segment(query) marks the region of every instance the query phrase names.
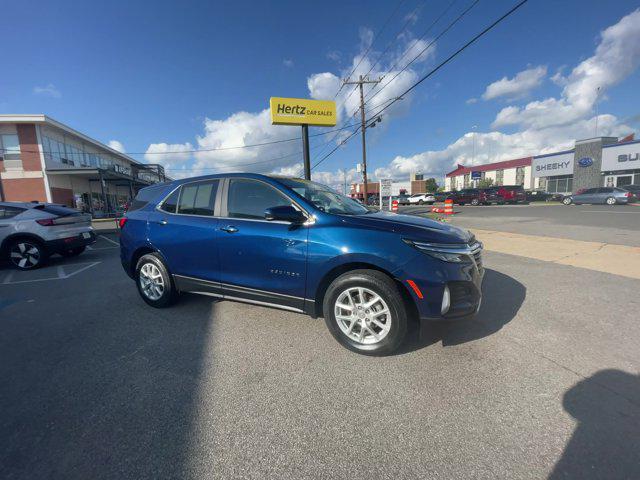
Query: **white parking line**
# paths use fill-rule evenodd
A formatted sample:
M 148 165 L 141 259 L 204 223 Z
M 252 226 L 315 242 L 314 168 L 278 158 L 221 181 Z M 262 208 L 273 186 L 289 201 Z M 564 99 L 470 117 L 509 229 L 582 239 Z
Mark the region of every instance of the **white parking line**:
M 69 274 L 65 273 L 62 266 L 58 266 L 56 270 L 57 276 L 55 277 L 43 278 L 39 279 L 25 280 L 11 281 L 14 273 L 14 271 L 10 272 L 3 282 L 3 285 L 7 285 L 29 283 L 46 281 L 55 280 L 63 280 L 71 277 L 84 271 L 101 263 L 100 261 L 90 263 L 83 267 Z M 82 265 L 82 263 L 78 264 L 73 265 Z
M 117 242 L 109 238 L 102 235 L 99 235 L 99 237 L 100 237 L 115 245 L 119 247 L 120 246 L 119 242 Z
M 622 211 L 602 210 L 579 210 L 580 212 L 587 213 L 605 213 L 610 214 L 608 213 L 619 214 L 639 214 L 640 212 L 640 211 Z

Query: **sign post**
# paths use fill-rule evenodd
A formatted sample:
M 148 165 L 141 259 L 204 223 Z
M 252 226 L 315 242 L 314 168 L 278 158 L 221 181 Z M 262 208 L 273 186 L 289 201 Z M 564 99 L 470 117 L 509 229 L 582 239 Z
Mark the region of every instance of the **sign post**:
M 305 179 L 310 180 L 311 173 L 308 126 L 335 126 L 337 119 L 335 101 L 326 101 L 302 99 L 290 98 L 270 97 L 270 108 L 272 125 L 302 125 L 302 131 L 303 154 L 304 164 L 304 171 Z
M 380 208 L 382 211 L 384 206 L 383 203 L 383 198 L 388 195 L 389 198 L 389 210 L 391 210 L 391 205 L 392 179 L 380 179 Z

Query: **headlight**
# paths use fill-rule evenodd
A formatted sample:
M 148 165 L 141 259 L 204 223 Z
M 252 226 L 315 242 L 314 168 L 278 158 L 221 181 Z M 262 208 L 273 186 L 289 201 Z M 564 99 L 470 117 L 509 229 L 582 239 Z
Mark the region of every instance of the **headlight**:
M 472 256 L 481 250 L 482 245 L 478 242 L 471 246 L 464 244 L 437 244 L 415 241 L 404 239 L 404 242 L 433 257 L 446 262 L 455 263 L 469 262 L 472 261 Z

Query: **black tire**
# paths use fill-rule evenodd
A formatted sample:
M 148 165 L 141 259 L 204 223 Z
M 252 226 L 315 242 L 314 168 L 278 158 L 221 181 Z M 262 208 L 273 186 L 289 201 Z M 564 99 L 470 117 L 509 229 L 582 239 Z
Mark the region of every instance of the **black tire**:
M 77 256 L 81 254 L 86 250 L 86 246 L 82 246 L 60 252 L 60 253 L 63 257 L 73 257 Z
M 10 242 L 8 246 L 8 254 L 11 265 L 18 270 L 33 270 L 38 268 L 44 264 L 48 257 L 48 253 L 40 241 L 29 238 L 18 238 Z
M 141 257 L 137 263 L 135 271 L 135 279 L 139 294 L 146 303 L 151 306 L 157 308 L 165 308 L 175 303 L 178 297 L 178 292 L 172 278 L 162 260 L 156 253 L 150 253 Z M 143 288 L 141 278 L 141 270 L 147 265 L 153 265 L 158 271 L 162 278 L 163 286 L 161 295 L 157 298 L 153 298 L 154 294 L 150 294 Z
M 422 199 L 418 201 L 419 206 L 420 205 L 423 205 L 424 203 L 424 202 Z
M 571 197 L 565 197 L 562 199 L 562 203 L 565 205 L 570 205 L 574 202 L 573 201 Z
M 472 198 L 471 205 L 474 206 L 478 206 L 480 202 L 479 201 L 479 200 L 474 198 L 473 200 Z
M 463 202 L 459 202 L 458 205 L 463 206 L 466 204 Z
M 617 204 L 617 200 L 613 197 L 608 197 L 605 202 L 608 205 L 615 205 Z
M 402 295 L 394 281 L 383 273 L 373 270 L 362 269 L 348 272 L 335 279 L 328 287 L 323 300 L 323 311 L 327 327 L 336 340 L 347 349 L 364 355 L 381 356 L 390 354 L 397 350 L 403 342 L 407 333 L 408 309 Z M 378 295 L 386 304 L 390 312 L 391 324 L 387 334 L 378 343 L 364 344 L 350 337 L 339 327 L 334 308 L 339 297 L 348 289 L 356 287 L 362 287 Z M 365 319 L 357 319 L 359 323 Z

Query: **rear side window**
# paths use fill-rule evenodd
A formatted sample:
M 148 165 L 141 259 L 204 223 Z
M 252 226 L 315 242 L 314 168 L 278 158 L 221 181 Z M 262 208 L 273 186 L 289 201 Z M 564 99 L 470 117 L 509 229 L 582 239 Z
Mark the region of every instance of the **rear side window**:
M 278 206 L 287 206 L 292 204 L 291 200 L 283 194 L 274 188 L 262 182 L 246 179 L 231 179 L 229 186 L 228 201 L 228 216 L 234 218 L 259 219 L 264 219 L 264 213 L 266 209 Z
M 154 186 L 150 187 L 147 187 L 140 190 L 132 202 L 127 211 L 133 211 L 141 209 L 144 207 L 157 196 L 164 187 L 165 186 Z
M 70 216 L 81 215 L 78 211 L 70 208 L 56 205 L 39 205 L 36 209 L 58 216 L 62 217 L 63 216 Z
M 171 213 L 176 213 L 176 211 L 179 195 L 181 189 L 179 187 L 165 199 L 160 208 L 164 211 Z
M 7 219 L 12 218 L 25 211 L 25 209 L 17 207 L 8 206 L 4 206 L 0 205 L 0 219 Z
M 598 189 L 598 193 L 613 193 L 614 189 L 612 188 L 608 188 L 604 187 L 606 188 L 600 188 Z
M 213 216 L 214 212 L 215 202 L 219 181 L 215 180 L 216 181 L 202 182 L 182 186 L 177 213 L 182 214 Z

